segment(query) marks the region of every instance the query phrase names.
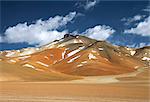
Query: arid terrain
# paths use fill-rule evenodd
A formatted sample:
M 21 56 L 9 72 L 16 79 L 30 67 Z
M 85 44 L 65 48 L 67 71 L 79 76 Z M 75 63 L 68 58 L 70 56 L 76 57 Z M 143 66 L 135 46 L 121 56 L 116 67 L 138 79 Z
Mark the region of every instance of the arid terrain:
M 150 102 L 150 84 L 149 80 L 150 64 L 150 47 L 146 47 L 137 49 L 111 45 L 111 44 L 105 41 L 98 41 L 82 36 L 74 36 L 66 34 L 63 39 L 57 40 L 49 44 L 35 48 L 27 48 L 19 50 L 8 50 L 0 52 L 0 102 Z

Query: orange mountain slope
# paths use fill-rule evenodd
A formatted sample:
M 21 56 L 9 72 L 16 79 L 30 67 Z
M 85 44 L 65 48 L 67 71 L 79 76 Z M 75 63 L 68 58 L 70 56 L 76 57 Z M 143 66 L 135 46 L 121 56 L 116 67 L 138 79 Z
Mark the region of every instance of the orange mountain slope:
M 77 76 L 94 76 L 113 75 L 117 75 L 132 72 L 146 65 L 141 59 L 141 55 L 137 54 L 140 52 L 136 49 L 133 49 L 124 47 L 114 46 L 104 41 L 98 41 L 82 36 L 76 36 L 68 35 L 64 37 L 64 38 L 46 45 L 42 46 L 38 48 L 27 48 L 19 50 L 1 51 L 0 53 L 1 71 L 4 67 L 4 64 L 6 67 L 6 63 L 13 66 L 12 69 L 10 65 L 10 70 L 13 70 L 14 66 L 24 69 L 28 68 L 36 71 L 39 73 L 55 73 L 64 75 Z M 22 73 L 26 73 L 25 69 Z

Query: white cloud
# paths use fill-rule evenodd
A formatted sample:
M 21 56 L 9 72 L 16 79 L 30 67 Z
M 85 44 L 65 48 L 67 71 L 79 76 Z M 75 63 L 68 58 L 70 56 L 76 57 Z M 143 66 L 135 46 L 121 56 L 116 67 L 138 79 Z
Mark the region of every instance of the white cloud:
M 31 45 L 36 44 L 41 45 L 54 41 L 54 40 L 62 38 L 67 32 L 67 30 L 65 30 L 61 32 L 57 31 L 60 27 L 64 26 L 68 23 L 72 21 L 76 16 L 76 12 L 70 12 L 69 14 L 64 17 L 63 16 L 59 16 L 51 17 L 47 20 L 41 20 L 41 19 L 36 21 L 36 23 L 29 25 L 26 23 L 22 24 L 18 24 L 15 26 L 7 28 L 4 34 L 4 37 L 1 36 L 0 39 L 1 42 L 14 43 L 26 42 L 27 43 Z
M 81 34 L 84 35 L 90 38 L 98 40 L 106 40 L 109 36 L 115 32 L 115 30 L 108 26 L 104 25 L 100 25 L 96 26 L 92 28 L 87 29 L 86 31 Z
M 144 43 L 140 43 L 138 47 L 141 47 L 139 48 L 146 46 L 150 46 L 150 42 L 149 44 Z
M 150 46 L 150 43 L 140 42 L 142 43 L 136 44 L 135 43 L 131 45 L 126 45 L 127 47 L 136 48 L 141 48 L 145 46 Z
M 29 44 L 30 45 L 35 45 L 35 44 L 39 46 L 49 43 L 55 40 L 59 40 L 59 39 L 63 38 L 66 33 L 70 33 L 67 30 L 59 31 L 58 32 L 59 28 L 63 27 L 70 22 L 72 22 L 75 17 L 80 16 L 84 16 L 84 15 L 74 12 L 72 12 L 67 15 L 63 17 L 64 16 L 58 16 L 52 17 L 47 20 L 41 20 L 43 19 L 38 20 L 33 24 L 28 25 L 27 23 L 20 24 L 20 23 L 15 26 L 11 27 L 10 27 L 5 31 L 4 36 L 0 36 L 0 42 L 11 43 L 21 43 L 25 42 Z M 104 25 L 98 25 L 92 28 L 89 28 L 83 32 L 79 34 L 77 31 L 72 32 L 72 34 L 75 34 L 84 35 L 90 38 L 100 40 L 106 40 L 111 34 L 115 32 L 111 27 Z
M 145 36 L 150 36 L 150 16 L 147 18 L 142 22 L 138 23 L 138 25 L 134 28 L 129 29 L 124 31 L 124 33 L 131 33 L 140 35 Z
M 144 18 L 145 17 L 147 16 L 145 15 L 136 15 L 133 17 L 125 18 L 125 17 L 121 19 L 121 21 L 125 22 L 125 25 L 129 25 L 133 22 L 138 21 Z
M 0 43 L 3 42 L 3 38 L 0 36 Z M 1 35 L 1 34 L 0 34 Z
M 141 20 L 144 16 L 145 18 L 145 15 L 137 15 L 133 17 L 133 21 Z
M 148 5 L 147 8 L 143 9 L 143 11 L 150 12 L 150 5 Z
M 84 9 L 87 10 L 95 6 L 99 1 L 100 0 L 89 1 L 87 0 L 86 4 L 84 5 Z

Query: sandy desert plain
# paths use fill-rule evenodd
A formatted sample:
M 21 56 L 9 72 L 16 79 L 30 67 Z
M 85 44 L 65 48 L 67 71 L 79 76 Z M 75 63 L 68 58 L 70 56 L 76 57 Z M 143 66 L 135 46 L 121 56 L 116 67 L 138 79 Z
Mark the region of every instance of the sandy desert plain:
M 138 73 L 132 73 L 127 75 L 127 74 L 116 76 L 96 77 L 91 77 L 79 80 L 73 81 L 61 81 L 41 82 L 0 82 L 0 102 L 149 102 L 150 100 L 150 91 L 149 74 L 150 70 L 148 69 L 143 69 L 142 72 Z

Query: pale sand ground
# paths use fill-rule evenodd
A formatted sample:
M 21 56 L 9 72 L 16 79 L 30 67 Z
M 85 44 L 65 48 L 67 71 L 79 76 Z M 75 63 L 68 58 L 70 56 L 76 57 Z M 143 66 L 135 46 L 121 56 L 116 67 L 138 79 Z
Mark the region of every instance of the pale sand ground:
M 135 72 L 127 75 L 112 76 L 102 77 L 88 77 L 82 80 L 60 82 L 62 81 L 56 82 L 53 81 L 49 82 L 0 82 L 0 102 L 150 102 L 150 90 L 149 75 L 150 69 L 146 69 L 140 73 Z
M 46 83 L 42 82 L 37 83 L 29 82 L 2 82 L 4 83 L 0 83 L 1 87 L 0 96 L 0 102 L 149 102 L 149 87 L 145 84 L 143 82 L 142 86 L 140 83 L 124 84 L 115 83 L 113 84 L 71 84 L 64 83 L 66 84 L 60 83 Z

